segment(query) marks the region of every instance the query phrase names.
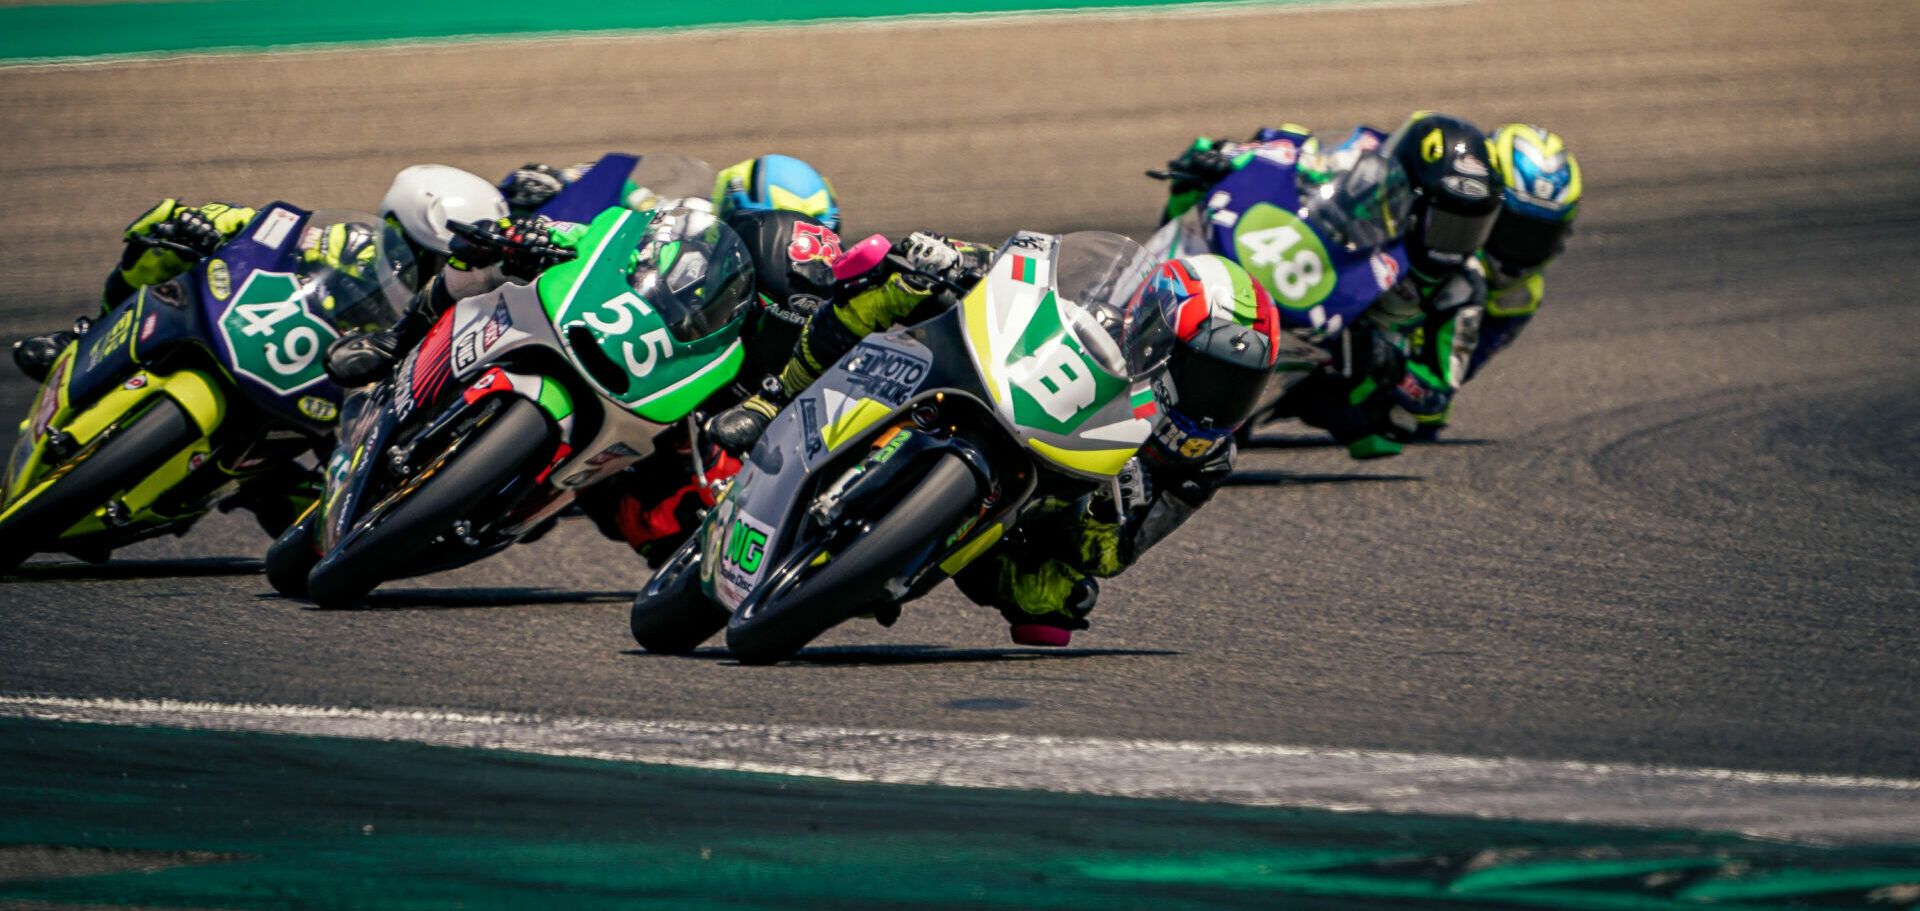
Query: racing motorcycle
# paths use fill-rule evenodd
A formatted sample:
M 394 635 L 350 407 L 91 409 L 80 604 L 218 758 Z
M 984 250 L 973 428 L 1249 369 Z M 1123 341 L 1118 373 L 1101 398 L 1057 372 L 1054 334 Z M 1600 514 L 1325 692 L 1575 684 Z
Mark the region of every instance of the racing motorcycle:
M 163 533 L 183 534 L 202 516 L 231 496 L 256 491 L 282 496 L 299 480 L 295 460 L 310 452 L 324 458 L 343 392 L 325 376 L 320 356 L 346 330 L 389 325 L 403 309 L 414 281 L 412 256 L 397 232 L 372 215 L 341 210 L 307 211 L 278 201 L 262 209 L 243 231 L 206 256 L 189 247 L 150 237 L 139 241 L 199 258 L 191 269 L 168 282 L 141 288 L 87 328 L 58 356 L 21 428 L 9 461 L 0 508 L 0 572 L 11 570 L 35 552 L 62 551 L 92 561 L 105 561 L 114 549 Z M 355 261 L 335 269 L 316 250 L 330 231 L 354 246 Z M 261 509 L 261 523 L 273 533 L 293 519 L 290 506 L 283 517 Z
M 1158 320 L 1129 321 L 1126 308 L 1152 266 L 1139 244 L 1117 234 L 1088 232 L 1057 236 L 1023 232 L 1012 237 L 959 305 L 914 326 L 866 337 L 776 416 L 698 532 L 668 559 L 634 600 L 630 618 L 632 635 L 649 652 L 687 653 L 724 626 L 730 653 L 748 664 L 777 663 L 844 620 L 870 613 L 890 626 L 902 603 L 918 598 L 1003 541 L 1044 488 L 1109 485 L 1150 435 L 1157 411 L 1150 382 L 1171 345 L 1171 330 Z
M 269 581 L 284 595 L 307 597 L 324 607 L 350 606 L 383 581 L 470 564 L 541 531 L 579 492 L 653 453 L 656 439 L 737 375 L 744 357 L 740 331 L 752 292 L 744 246 L 711 212 L 679 206 L 641 211 L 614 205 L 638 182 L 656 197 L 702 196 L 711 190 L 713 171 L 689 167 L 679 188 L 644 175 L 648 161 L 680 156 L 648 156 L 632 173 L 605 159 L 541 210 L 540 215 L 585 228 L 570 256 L 528 284 L 513 283 L 455 303 L 386 379 L 348 398 L 319 503 L 277 540 L 266 558 Z M 479 225 L 454 227 L 467 242 L 481 248 L 507 249 L 517 241 Z
M 1303 150 L 1300 139 L 1289 136 L 1250 145 L 1250 160 L 1213 186 L 1197 205 L 1163 225 L 1144 245 L 1156 262 L 1197 253 L 1219 254 L 1240 264 L 1270 292 L 1281 313 L 1284 345 L 1274 367 L 1276 375 L 1243 432 L 1262 421 L 1285 391 L 1323 364 L 1383 366 L 1371 354 L 1372 332 L 1359 336 L 1369 350 L 1354 351 L 1355 334 L 1346 331 L 1408 272 L 1409 263 L 1402 235 L 1412 194 L 1404 172 L 1389 159 L 1372 154 L 1383 137 L 1362 126 L 1338 146 L 1321 153 Z M 1172 180 L 1195 178 L 1177 171 L 1147 171 L 1148 176 Z M 1359 388 L 1363 397 L 1381 383 L 1364 377 Z

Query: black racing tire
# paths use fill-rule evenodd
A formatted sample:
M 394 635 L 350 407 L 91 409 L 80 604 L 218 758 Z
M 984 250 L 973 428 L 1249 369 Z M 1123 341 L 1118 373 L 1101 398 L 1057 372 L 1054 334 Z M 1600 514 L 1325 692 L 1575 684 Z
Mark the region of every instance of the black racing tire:
M 170 397 L 159 396 L 147 410 L 117 429 L 73 469 L 0 522 L 0 575 L 14 570 L 28 557 L 43 550 L 64 550 L 57 537 L 120 491 L 129 490 L 203 436 L 186 411 Z
M 630 613 L 630 628 L 635 641 L 648 652 L 675 655 L 690 654 L 701 644 L 726 627 L 731 613 L 705 596 L 700 583 L 701 536 L 696 532 L 657 571 L 635 598 Z
M 308 575 L 306 596 L 323 608 L 351 607 L 381 583 L 402 574 L 412 559 L 453 524 L 549 452 L 549 421 L 537 405 L 515 396 L 502 411 L 482 427 L 429 478 L 371 526 L 320 559 Z
M 277 537 L 266 553 L 265 561 L 265 575 L 275 590 L 285 597 L 305 599 L 308 595 L 308 576 L 322 556 L 315 534 L 321 511 L 317 502 L 309 511 Z
M 871 610 L 886 595 L 878 590 L 878 582 L 935 538 L 953 531 L 967 513 L 977 509 L 978 481 L 969 467 L 957 456 L 944 453 L 918 485 L 855 541 L 833 557 L 826 566 L 782 592 L 771 593 L 758 603 L 743 604 L 727 624 L 727 644 L 732 655 L 746 665 L 774 664 L 789 657 L 837 623 Z M 796 549 L 788 559 L 804 558 L 807 554 Z

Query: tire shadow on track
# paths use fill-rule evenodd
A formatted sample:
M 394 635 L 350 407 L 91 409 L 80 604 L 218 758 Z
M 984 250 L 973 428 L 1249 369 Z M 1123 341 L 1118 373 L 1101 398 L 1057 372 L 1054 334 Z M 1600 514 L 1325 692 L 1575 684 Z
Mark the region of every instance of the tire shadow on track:
M 890 645 L 886 646 L 831 646 L 806 649 L 785 661 L 782 665 L 809 665 L 823 667 L 877 667 L 928 664 L 959 664 L 1038 660 L 1062 660 L 1107 657 L 1177 657 L 1184 653 L 1173 650 L 1113 649 L 1038 649 L 1032 648 L 958 649 L 929 645 Z M 702 648 L 689 655 L 662 656 L 636 649 L 626 650 L 620 654 L 648 658 L 674 658 L 732 662 L 733 658 L 724 647 Z
M 107 563 L 54 563 L 26 564 L 3 576 L 14 583 L 30 582 L 83 581 L 233 576 L 252 575 L 262 573 L 263 565 L 260 560 L 251 558 L 219 558 L 215 557 L 156 560 L 117 560 Z
M 339 609 L 348 612 L 471 609 L 576 604 L 628 603 L 633 599 L 633 591 L 568 591 L 545 588 L 507 588 L 429 589 L 407 589 L 372 592 L 358 607 Z M 307 610 L 320 611 L 325 609 L 304 600 L 290 598 L 274 593 L 262 593 L 257 599 L 264 601 L 282 601 Z

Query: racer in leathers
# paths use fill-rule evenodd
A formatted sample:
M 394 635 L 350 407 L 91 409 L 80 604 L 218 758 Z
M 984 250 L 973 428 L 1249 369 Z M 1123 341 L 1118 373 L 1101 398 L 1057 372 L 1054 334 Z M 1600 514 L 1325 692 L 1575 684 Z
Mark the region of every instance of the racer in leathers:
M 122 257 L 104 281 L 101 315 L 139 289 L 172 280 L 243 231 L 258 213 L 252 208 L 214 201 L 192 207 L 170 197 L 160 201 L 126 226 Z M 410 283 L 445 258 L 446 245 L 444 223 L 447 218 L 478 218 L 505 211 L 504 201 L 486 180 L 457 169 L 432 165 L 403 169 L 384 198 L 379 216 L 399 228 L 416 266 L 403 279 Z M 290 462 L 281 470 L 252 479 L 218 506 L 223 512 L 242 507 L 256 514 L 263 529 L 275 536 L 310 504 L 320 488 L 317 473 Z M 319 234 L 302 254 L 308 269 L 363 270 L 372 264 L 378 249 L 370 233 L 338 224 Z M 91 318 L 82 316 L 73 328 L 17 341 L 12 345 L 15 362 L 27 376 L 42 382 L 62 351 L 91 326 Z M 341 327 L 373 328 L 373 323 L 355 318 L 346 305 L 335 317 Z M 431 225 L 424 214 L 431 211 L 439 220 Z
M 972 600 L 1001 611 L 1017 644 L 1064 646 L 1074 630 L 1084 629 L 1099 592 L 1095 578 L 1117 575 L 1204 504 L 1232 469 L 1232 432 L 1245 420 L 1269 380 L 1279 342 L 1279 315 L 1269 295 L 1240 267 L 1221 257 L 1199 256 L 1165 263 L 1141 289 L 1142 303 L 1173 326 L 1179 338 L 1170 367 L 1156 385 L 1156 401 L 1167 406 L 1155 436 L 1123 473 L 1119 503 L 1109 491 L 1088 491 L 1069 483 L 1044 496 L 1005 542 L 955 576 L 956 585 Z M 968 287 L 980 278 L 994 252 L 991 247 L 916 231 L 893 246 L 908 267 L 874 286 L 832 301 L 809 318 L 785 368 L 765 380 L 759 393 L 708 420 L 707 433 L 736 454 L 751 449 L 779 409 L 870 333 L 895 325 L 919 322 L 954 304 L 952 296 L 935 292 L 940 284 Z
M 1533 318 L 1544 296 L 1544 271 L 1563 250 L 1577 212 L 1582 189 L 1579 166 L 1561 136 L 1538 126 L 1514 123 L 1500 126 L 1490 138 L 1493 168 L 1505 188 L 1501 212 L 1477 257 L 1489 287 L 1476 345 L 1472 350 L 1461 382 L 1472 380 L 1492 357 L 1512 344 Z M 1445 412 L 1421 416 L 1415 439 L 1433 439 L 1447 423 L 1452 405 Z
M 840 254 L 840 238 L 815 218 L 798 212 L 737 206 L 724 220 L 729 236 L 738 238 L 752 267 L 746 280 L 759 292 L 741 333 L 747 374 L 756 376 L 782 362 L 792 350 L 800 327 L 832 290 L 831 260 Z M 606 537 L 624 542 L 654 566 L 695 529 L 700 511 L 714 505 L 716 486 L 739 470 L 739 459 L 718 446 L 702 445 L 697 455 L 685 430 L 678 425 L 662 434 L 652 455 L 602 483 L 582 491 L 575 501 Z M 507 280 L 531 280 L 571 249 L 573 234 L 535 216 L 517 215 L 499 222 L 505 234 L 525 245 L 506 251 L 475 251 L 455 240 L 456 253 L 444 270 L 417 295 L 407 314 L 390 330 L 345 336 L 328 349 L 326 364 L 330 376 L 347 388 L 364 385 L 388 376 L 402 353 L 419 343 L 438 318 L 459 299 L 488 291 Z M 708 407 L 717 408 L 737 403 L 748 391 L 731 386 L 718 393 Z M 711 210 L 711 202 L 698 198 L 663 203 Z
M 1168 166 L 1174 179 L 1163 223 L 1199 203 L 1213 186 L 1266 149 L 1283 146 L 1299 160 L 1305 179 L 1317 168 L 1326 184 L 1359 157 L 1379 149 L 1400 165 L 1416 191 L 1403 238 L 1410 266 L 1346 332 L 1345 340 L 1321 339 L 1336 355 L 1321 368 L 1294 382 L 1272 412 L 1326 429 L 1358 459 L 1395 454 L 1416 431 L 1421 415 L 1443 415 L 1463 378 L 1467 357 L 1474 349 L 1485 282 L 1474 256 L 1499 212 L 1499 188 L 1490 181 L 1488 144 L 1481 132 L 1463 120 L 1430 112 L 1416 112 L 1391 136 L 1364 125 L 1337 143 L 1324 141 L 1299 124 L 1260 129 L 1246 142 L 1216 141 L 1202 136 Z

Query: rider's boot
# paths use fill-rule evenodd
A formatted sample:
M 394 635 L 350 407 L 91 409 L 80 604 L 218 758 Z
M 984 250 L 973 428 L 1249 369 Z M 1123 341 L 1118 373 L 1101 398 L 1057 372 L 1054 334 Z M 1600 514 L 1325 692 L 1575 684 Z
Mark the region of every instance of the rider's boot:
M 17 340 L 12 345 L 12 354 L 17 367 L 27 376 L 37 382 L 44 382 L 53 365 L 66 347 L 91 328 L 91 320 L 81 316 L 76 321 L 73 329 Z

